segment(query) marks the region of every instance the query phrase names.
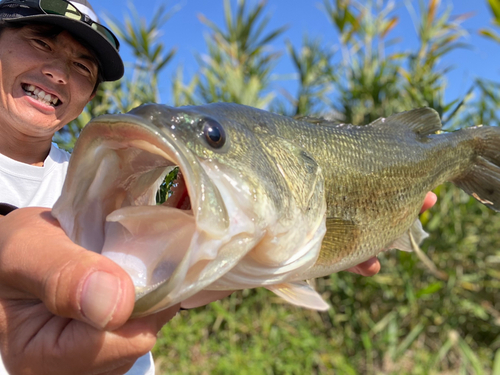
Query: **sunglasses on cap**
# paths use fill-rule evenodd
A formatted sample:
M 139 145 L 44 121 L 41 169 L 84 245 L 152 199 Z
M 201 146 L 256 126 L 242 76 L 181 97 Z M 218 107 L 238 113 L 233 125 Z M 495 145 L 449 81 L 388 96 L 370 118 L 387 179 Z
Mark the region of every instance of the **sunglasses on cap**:
M 65 0 L 19 0 L 11 1 L 8 0 L 4 1 L 0 1 L 0 6 L 11 4 L 16 4 L 23 6 L 37 9 L 48 15 L 57 15 L 66 17 L 75 20 L 83 22 L 106 38 L 114 47 L 117 51 L 119 48 L 119 42 L 112 32 L 104 26 L 92 20 L 88 15 L 83 13 L 72 4 Z

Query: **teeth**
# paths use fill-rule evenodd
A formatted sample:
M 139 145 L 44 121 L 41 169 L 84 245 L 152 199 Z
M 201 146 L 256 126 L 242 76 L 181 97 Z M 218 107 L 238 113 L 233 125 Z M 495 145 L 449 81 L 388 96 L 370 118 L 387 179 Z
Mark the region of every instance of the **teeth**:
M 53 98 L 51 94 L 47 94 L 42 90 L 35 86 L 30 84 L 31 85 L 26 85 L 23 87 L 26 92 L 31 96 L 37 99 L 46 103 L 47 104 L 57 105 L 59 101 L 59 100 L 55 95 Z

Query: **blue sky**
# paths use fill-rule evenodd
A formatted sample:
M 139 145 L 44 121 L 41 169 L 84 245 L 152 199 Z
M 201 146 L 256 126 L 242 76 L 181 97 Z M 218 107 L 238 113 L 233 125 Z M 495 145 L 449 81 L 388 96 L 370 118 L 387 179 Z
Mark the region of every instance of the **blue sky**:
M 95 0 L 91 2 L 102 20 L 103 15 L 111 16 L 122 22 L 129 11 L 128 4 L 132 4 L 140 16 L 148 21 L 162 4 L 168 9 L 179 8 L 162 29 L 163 34 L 162 39 L 167 48 L 177 47 L 177 54 L 162 76 L 160 88 L 161 100 L 164 104 L 170 104 L 170 79 L 178 66 L 183 65 L 187 78 L 198 70 L 194 55 L 206 52 L 204 35 L 209 29 L 199 21 L 198 15 L 202 14 L 217 24 L 223 26 L 223 0 Z M 475 78 L 480 77 L 500 81 L 500 45 L 479 36 L 476 31 L 482 27 L 489 27 L 493 21 L 485 0 L 443 0 L 441 9 L 452 5 L 452 15 L 472 13 L 472 17 L 462 24 L 470 32 L 465 40 L 473 48 L 455 51 L 440 62 L 445 66 L 455 67 L 447 76 L 448 87 L 446 93 L 446 101 L 459 97 L 467 91 Z M 295 72 L 285 49 L 285 41 L 290 40 L 295 46 L 300 46 L 305 32 L 312 37 L 321 37 L 325 43 L 337 44 L 337 35 L 326 16 L 321 9 L 322 0 L 268 0 L 266 8 L 272 18 L 268 28 L 273 29 L 287 24 L 289 28 L 273 45 L 274 50 L 284 52 L 276 69 L 278 75 L 289 75 Z M 417 44 L 415 28 L 404 2 L 398 1 L 401 5 L 397 11 L 400 21 L 397 27 L 391 32 L 390 36 L 400 38 L 404 41 L 403 45 L 409 48 Z M 277 80 L 274 85 L 293 92 L 297 87 L 292 80 Z M 121 52 L 125 61 L 134 61 L 125 45 Z M 413 7 L 418 9 L 418 1 L 413 0 Z M 232 5 L 236 6 L 237 0 L 231 0 Z

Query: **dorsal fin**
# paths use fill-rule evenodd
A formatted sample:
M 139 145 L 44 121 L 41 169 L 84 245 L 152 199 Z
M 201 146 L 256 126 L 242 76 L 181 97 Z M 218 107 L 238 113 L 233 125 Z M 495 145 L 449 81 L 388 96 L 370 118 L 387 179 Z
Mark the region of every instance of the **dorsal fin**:
M 426 135 L 433 134 L 442 129 L 442 124 L 438 112 L 431 108 L 425 107 L 404 112 L 398 113 L 387 118 L 379 118 L 368 125 L 382 129 L 392 130 L 391 127 L 398 128 L 405 127 L 412 130 L 414 132 L 419 135 Z

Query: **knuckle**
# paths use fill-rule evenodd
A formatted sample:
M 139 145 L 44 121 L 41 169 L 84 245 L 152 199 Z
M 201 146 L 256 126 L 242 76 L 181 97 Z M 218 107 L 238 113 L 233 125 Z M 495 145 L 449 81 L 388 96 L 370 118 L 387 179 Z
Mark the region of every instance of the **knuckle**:
M 79 309 L 77 298 L 78 291 L 72 280 L 76 272 L 77 265 L 74 260 L 70 260 L 58 265 L 56 269 L 49 271 L 42 284 L 41 298 L 48 309 L 56 315 L 68 317 L 72 315 L 71 313 Z

